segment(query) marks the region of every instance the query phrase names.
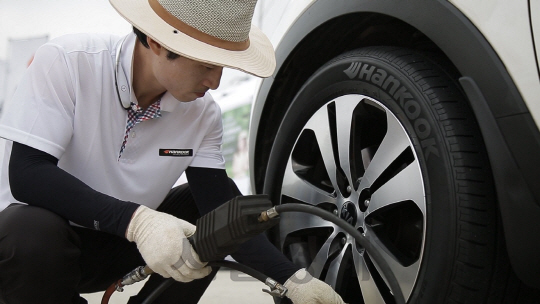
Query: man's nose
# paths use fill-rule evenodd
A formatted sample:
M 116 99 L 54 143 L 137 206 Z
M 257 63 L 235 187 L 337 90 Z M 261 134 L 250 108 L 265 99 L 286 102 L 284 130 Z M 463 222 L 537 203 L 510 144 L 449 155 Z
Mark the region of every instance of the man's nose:
M 210 89 L 214 90 L 218 88 L 220 83 L 221 77 L 222 77 L 223 67 L 216 66 L 211 69 L 208 73 L 203 84 Z

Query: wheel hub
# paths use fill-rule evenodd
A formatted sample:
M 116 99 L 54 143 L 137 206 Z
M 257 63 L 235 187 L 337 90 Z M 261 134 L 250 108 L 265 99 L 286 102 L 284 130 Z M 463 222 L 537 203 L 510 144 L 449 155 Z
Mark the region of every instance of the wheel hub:
M 341 218 L 350 224 L 354 226 L 356 225 L 358 218 L 358 210 L 355 204 L 351 202 L 347 202 L 341 207 L 340 218 Z

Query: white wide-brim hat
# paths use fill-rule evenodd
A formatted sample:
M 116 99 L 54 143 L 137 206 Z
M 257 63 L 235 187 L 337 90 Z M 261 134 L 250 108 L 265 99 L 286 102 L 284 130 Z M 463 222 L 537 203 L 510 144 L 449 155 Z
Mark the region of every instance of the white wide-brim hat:
M 135 27 L 170 51 L 194 60 L 220 66 L 236 69 L 261 77 L 267 77 L 272 75 L 276 66 L 274 50 L 272 45 L 264 33 L 251 23 L 255 5 L 257 0 L 109 0 L 113 7 L 129 22 Z

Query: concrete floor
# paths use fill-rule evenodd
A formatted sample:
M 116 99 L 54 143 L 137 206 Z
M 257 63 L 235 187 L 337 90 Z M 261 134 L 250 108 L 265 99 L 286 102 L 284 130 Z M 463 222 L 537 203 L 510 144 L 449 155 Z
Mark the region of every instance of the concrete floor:
M 273 298 L 266 293 L 262 292 L 262 289 L 267 289 L 266 285 L 244 274 L 234 270 L 225 269 L 219 271 L 207 290 L 199 302 L 199 304 L 214 304 L 218 303 L 223 304 L 250 304 L 254 303 L 261 304 L 274 304 Z M 131 295 L 135 295 L 144 283 L 142 282 L 125 287 L 123 292 L 115 292 L 110 299 L 109 304 L 125 304 Z M 103 293 L 82 294 L 82 296 L 91 304 L 100 304 Z

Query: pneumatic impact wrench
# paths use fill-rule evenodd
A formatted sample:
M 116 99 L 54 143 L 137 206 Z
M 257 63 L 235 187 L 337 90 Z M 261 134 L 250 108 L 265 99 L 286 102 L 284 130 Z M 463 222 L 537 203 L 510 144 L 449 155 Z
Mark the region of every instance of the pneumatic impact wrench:
M 280 221 L 276 218 L 260 222 L 259 217 L 262 212 L 271 208 L 272 204 L 266 195 L 251 195 L 249 196 L 239 196 L 225 203 L 197 220 L 195 234 L 188 238 L 190 242 L 201 261 L 208 262 L 210 266 L 224 266 L 241 271 L 262 281 L 270 287 L 270 294 L 276 296 L 283 297 L 286 291 L 285 287 L 273 280 L 250 268 L 240 264 L 222 260 L 227 256 L 237 251 L 241 244 L 271 228 Z M 123 287 L 146 279 L 153 271 L 147 266 L 140 266 L 129 273 L 109 287 L 102 298 L 102 304 L 107 304 L 110 297 L 114 291 L 123 291 Z M 172 283 L 172 278 L 164 282 L 168 285 L 160 286 L 149 298 L 155 297 Z M 147 299 L 144 303 L 151 303 L 152 299 Z

